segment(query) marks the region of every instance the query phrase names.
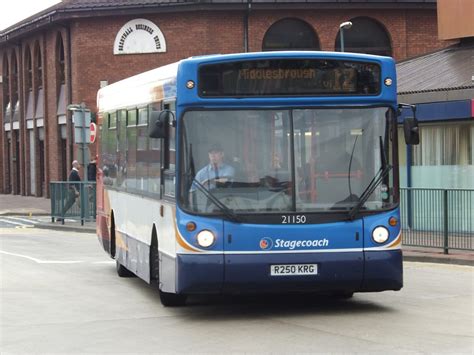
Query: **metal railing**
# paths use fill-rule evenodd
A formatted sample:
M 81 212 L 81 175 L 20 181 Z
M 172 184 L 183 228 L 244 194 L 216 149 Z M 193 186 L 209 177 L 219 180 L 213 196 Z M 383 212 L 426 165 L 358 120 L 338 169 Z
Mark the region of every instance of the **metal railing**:
M 446 255 L 450 249 L 467 250 L 474 250 L 474 190 L 462 189 L 440 189 L 418 188 L 400 188 L 401 203 L 400 207 L 402 227 L 403 245 L 442 248 Z
M 94 221 L 96 217 L 96 182 L 50 182 L 51 202 L 51 216 L 53 223 L 56 220 L 61 221 L 63 225 L 66 219 L 80 220 L 82 226 L 85 221 Z

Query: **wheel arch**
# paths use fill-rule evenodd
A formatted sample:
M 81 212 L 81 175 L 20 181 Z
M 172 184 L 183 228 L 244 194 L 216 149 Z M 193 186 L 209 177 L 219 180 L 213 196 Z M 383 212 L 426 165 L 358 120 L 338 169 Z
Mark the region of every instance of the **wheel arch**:
M 150 283 L 156 283 L 159 288 L 159 280 L 160 260 L 158 246 L 158 234 L 155 222 L 153 223 L 150 240 L 149 255 L 149 273 Z
M 114 212 L 115 211 L 111 210 L 110 215 L 110 232 L 109 230 L 110 236 L 110 256 L 113 258 L 115 258 L 116 252 L 116 245 L 115 226 L 115 221 Z

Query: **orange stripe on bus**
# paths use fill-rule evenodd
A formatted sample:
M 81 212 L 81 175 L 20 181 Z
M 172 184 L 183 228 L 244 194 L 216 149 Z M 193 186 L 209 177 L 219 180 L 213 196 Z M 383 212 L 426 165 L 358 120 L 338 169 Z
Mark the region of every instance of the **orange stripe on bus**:
M 195 252 L 200 252 L 200 250 L 195 248 L 194 248 L 187 243 L 181 235 L 177 226 L 176 219 L 176 211 L 177 210 L 173 209 L 173 220 L 175 232 L 175 236 L 176 240 L 181 247 L 187 250 Z
M 123 237 L 122 233 L 116 230 L 115 231 L 115 239 L 116 247 L 117 247 L 123 250 L 128 251 L 128 248 Z

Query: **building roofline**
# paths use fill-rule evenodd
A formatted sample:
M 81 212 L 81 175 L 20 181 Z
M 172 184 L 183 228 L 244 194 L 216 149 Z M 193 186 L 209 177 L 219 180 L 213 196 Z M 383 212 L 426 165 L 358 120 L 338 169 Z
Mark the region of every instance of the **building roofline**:
M 396 94 L 401 95 L 407 95 L 425 93 L 434 93 L 438 92 L 455 91 L 474 89 L 474 85 L 469 85 L 465 86 L 453 87 L 442 88 L 430 89 L 422 90 L 402 91 L 401 91 Z
M 397 63 L 398 83 L 399 90 L 397 95 L 431 94 L 436 95 L 444 92 L 448 94 L 458 91 L 465 91 L 474 89 L 474 78 L 466 65 L 460 66 L 460 60 L 464 64 L 465 56 L 465 52 L 467 52 L 467 57 L 471 57 L 474 52 L 474 39 L 461 41 L 451 46 L 404 60 Z M 455 76 L 452 68 L 448 73 L 445 69 L 453 66 L 457 69 Z M 438 77 L 431 76 L 434 71 L 444 76 Z M 413 83 L 426 82 L 430 83 L 430 85 L 421 85 Z M 425 70 L 421 71 L 419 69 L 424 67 L 429 68 L 430 71 Z M 448 76 L 451 80 L 445 80 Z M 423 87 L 423 89 L 417 89 L 417 87 Z
M 86 6 L 73 6 L 76 4 L 69 2 L 61 2 L 0 31 L 0 46 L 25 36 L 39 29 L 44 29 L 53 24 L 67 22 L 73 19 L 90 17 L 91 13 L 96 17 L 119 15 L 131 15 L 148 13 L 169 12 L 208 11 L 230 10 L 243 11 L 249 8 L 253 10 L 269 10 L 277 8 L 282 10 L 295 9 L 341 9 L 341 5 L 346 9 L 429 9 L 436 10 L 436 0 L 393 0 L 389 2 L 385 1 L 355 0 L 340 0 L 336 2 L 328 0 L 301 0 L 300 2 L 284 0 L 245 0 L 235 1 L 213 0 L 196 0 L 192 2 L 181 0 L 160 3 L 158 1 L 153 3 L 110 5 L 101 4 Z

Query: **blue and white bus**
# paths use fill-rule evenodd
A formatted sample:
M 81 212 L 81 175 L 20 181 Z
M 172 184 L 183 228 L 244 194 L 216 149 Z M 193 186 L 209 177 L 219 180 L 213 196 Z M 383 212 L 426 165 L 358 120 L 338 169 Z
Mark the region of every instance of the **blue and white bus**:
M 184 304 L 187 295 L 200 294 L 260 292 L 314 292 L 349 297 L 354 293 L 402 289 L 403 281 L 399 204 L 397 113 L 395 64 L 392 58 L 349 53 L 313 52 L 267 52 L 193 57 L 109 85 L 98 92 L 100 147 L 97 206 L 97 230 L 100 242 L 116 263 L 119 276 L 135 275 L 158 286 L 162 303 L 169 306 Z M 417 143 L 416 118 L 405 127 L 407 143 Z

